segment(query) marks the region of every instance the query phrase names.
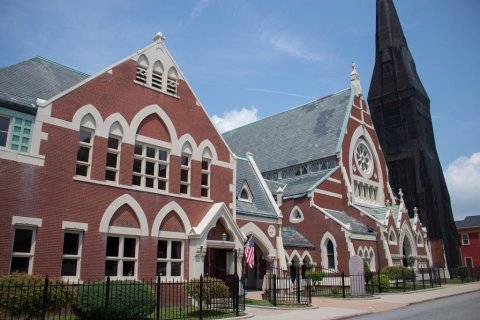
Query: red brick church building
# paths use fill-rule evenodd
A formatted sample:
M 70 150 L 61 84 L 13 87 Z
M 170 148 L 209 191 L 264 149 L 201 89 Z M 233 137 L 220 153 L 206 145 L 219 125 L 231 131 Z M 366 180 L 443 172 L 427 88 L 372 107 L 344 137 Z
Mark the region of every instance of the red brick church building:
M 132 279 L 149 278 L 159 274 L 166 279 L 189 279 L 204 274 L 220 277 L 242 267 L 242 259 L 235 260 L 234 250 L 242 249 L 248 237 L 255 238 L 255 266 L 246 271 L 248 286 L 260 287 L 266 269 L 316 266 L 338 271 L 347 270 L 350 256 L 359 255 L 375 270 L 384 266 L 410 263 L 413 267 L 425 267 L 431 264 L 430 242 L 414 208 L 407 208 L 401 190 L 391 190 L 386 165 L 361 87 L 357 69 L 353 67 L 347 89 L 221 135 L 214 127 L 203 107 L 164 44 L 164 38 L 158 33 L 151 45 L 90 76 L 38 57 L 0 69 L 0 224 L 0 275 L 18 271 L 34 274 L 48 274 L 74 280 L 111 278 Z

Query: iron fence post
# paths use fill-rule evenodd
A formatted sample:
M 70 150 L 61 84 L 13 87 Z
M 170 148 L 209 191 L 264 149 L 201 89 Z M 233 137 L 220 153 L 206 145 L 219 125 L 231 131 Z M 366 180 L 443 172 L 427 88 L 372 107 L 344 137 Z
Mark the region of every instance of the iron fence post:
M 105 317 L 108 318 L 109 301 L 110 291 L 110 276 L 107 277 L 107 278 L 105 294 Z
M 273 305 L 276 306 L 277 304 L 277 283 L 276 283 L 277 281 L 275 273 L 273 276 Z M 271 292 L 269 295 L 270 296 Z
M 300 266 L 296 266 L 297 270 L 296 279 L 297 283 L 296 288 L 297 286 L 297 303 L 300 304 L 300 273 L 301 271 Z
M 422 269 L 422 282 L 423 290 L 425 288 L 424 273 L 424 269 Z
M 41 319 L 44 320 L 45 320 L 46 313 L 48 301 L 48 286 L 49 282 L 48 280 L 48 276 L 47 274 L 44 280 L 44 284 L 43 297 L 42 304 Z
M 380 270 L 377 270 L 377 276 L 379 293 L 380 293 L 382 292 L 381 287 L 380 274 Z
M 440 268 L 438 268 L 437 271 L 439 283 L 440 288 L 442 286 L 441 281 L 440 272 Z
M 345 282 L 344 271 L 342 271 L 342 294 L 343 298 L 346 298 L 345 291 Z
M 204 319 L 203 318 L 203 279 L 203 275 L 200 276 L 199 291 L 199 316 L 200 320 Z
M 433 275 L 432 268 L 429 268 L 429 276 L 431 288 L 435 287 L 434 286 L 433 279 Z
M 414 291 L 416 291 L 416 275 L 414 270 L 412 266 L 412 271 L 413 287 Z
M 234 305 L 235 311 L 235 313 L 238 318 L 239 314 L 239 279 L 237 273 L 235 273 L 234 280 L 235 284 L 234 285 L 234 289 L 235 293 L 234 295 L 234 299 L 235 307 Z
M 156 288 L 156 314 L 155 319 L 158 320 L 159 320 L 160 316 L 160 275 L 157 274 L 156 281 L 157 279 Z

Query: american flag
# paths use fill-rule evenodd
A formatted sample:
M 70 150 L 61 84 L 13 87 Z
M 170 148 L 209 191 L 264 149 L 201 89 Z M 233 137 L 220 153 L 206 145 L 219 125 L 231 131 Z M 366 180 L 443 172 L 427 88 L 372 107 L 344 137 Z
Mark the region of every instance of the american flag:
M 255 254 L 254 253 L 254 244 L 253 235 L 252 235 L 245 245 L 244 254 L 245 259 L 247 264 L 248 264 L 249 268 L 253 268 L 254 264 L 254 258 Z

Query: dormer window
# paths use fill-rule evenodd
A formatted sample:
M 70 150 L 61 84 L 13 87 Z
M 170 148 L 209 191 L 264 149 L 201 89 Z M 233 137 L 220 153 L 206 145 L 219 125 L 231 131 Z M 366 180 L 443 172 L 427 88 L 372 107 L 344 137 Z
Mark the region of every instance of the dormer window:
M 253 201 L 253 197 L 247 182 L 245 181 L 243 186 L 241 190 L 239 195 L 239 199 L 240 201 L 251 202 Z

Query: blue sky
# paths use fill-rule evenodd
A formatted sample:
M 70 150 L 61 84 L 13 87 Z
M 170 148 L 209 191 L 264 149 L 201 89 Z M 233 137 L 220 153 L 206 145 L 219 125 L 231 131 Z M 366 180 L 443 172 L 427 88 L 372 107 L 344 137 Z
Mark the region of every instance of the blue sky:
M 268 1 L 254 0 L 100 1 L 69 1 L 53 0 L 33 1 L 1 0 L 0 5 L 0 68 L 38 55 L 89 74 L 95 73 L 150 43 L 154 34 L 160 30 L 167 38 L 166 45 L 208 112 L 221 129 L 286 110 L 348 87 L 352 60 L 356 62 L 365 94 L 367 94 L 374 62 L 375 0 L 286 0 Z M 455 217 L 461 218 L 466 215 L 479 214 L 480 202 L 480 110 L 476 97 L 480 72 L 480 0 L 396 0 L 395 4 L 411 51 L 417 66 L 417 70 L 431 100 L 431 111 L 439 156 L 449 185 Z

